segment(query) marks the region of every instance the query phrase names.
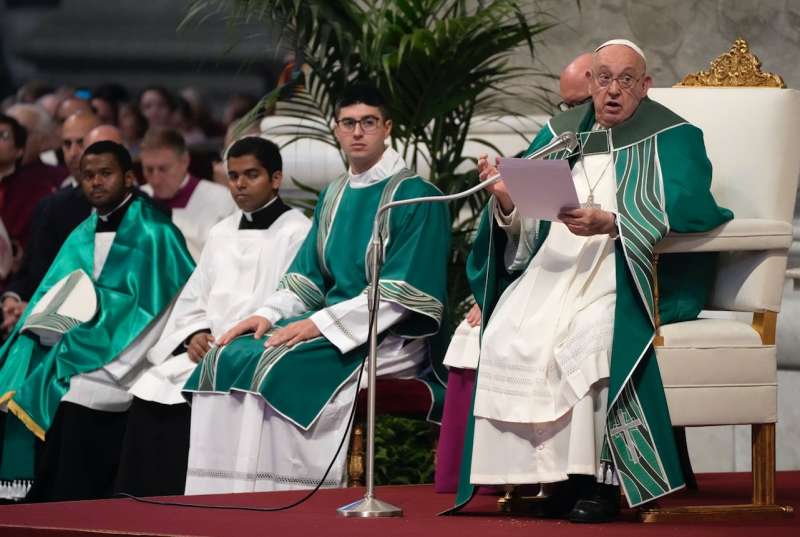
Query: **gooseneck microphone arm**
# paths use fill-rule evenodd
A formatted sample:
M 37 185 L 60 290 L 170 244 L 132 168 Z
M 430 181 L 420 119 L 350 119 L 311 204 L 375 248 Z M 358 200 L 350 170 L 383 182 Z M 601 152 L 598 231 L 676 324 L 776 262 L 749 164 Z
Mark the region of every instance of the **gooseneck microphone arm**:
M 376 381 L 377 341 L 377 315 L 380 298 L 379 274 L 383 261 L 383 239 L 380 228 L 382 216 L 390 209 L 413 204 L 448 202 L 470 196 L 502 180 L 499 173 L 464 191 L 449 195 L 419 197 L 389 202 L 378 208 L 374 222 L 370 245 L 370 281 L 368 290 L 369 332 L 367 415 L 366 484 L 366 490 L 364 498 L 336 509 L 340 515 L 347 517 L 381 517 L 402 516 L 402 509 L 376 498 L 374 492 L 374 464 Z M 545 146 L 525 157 L 527 159 L 538 159 L 563 150 L 572 151 L 578 146 L 576 135 L 572 132 L 565 132 L 555 138 Z

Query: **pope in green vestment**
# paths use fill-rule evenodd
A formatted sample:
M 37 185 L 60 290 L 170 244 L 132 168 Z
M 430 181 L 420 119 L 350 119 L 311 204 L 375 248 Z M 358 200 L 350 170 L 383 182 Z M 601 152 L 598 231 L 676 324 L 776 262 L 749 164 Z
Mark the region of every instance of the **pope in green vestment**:
M 170 218 L 145 198 L 134 194 L 122 218 L 100 274 L 93 279 L 95 256 L 95 232 L 99 218 L 95 212 L 69 235 L 12 333 L 0 350 L 0 397 L 7 410 L 0 477 L 4 479 L 32 479 L 34 435 L 43 441 L 60 401 L 68 390 L 73 376 L 94 371 L 113 361 L 164 311 L 184 285 L 194 268 L 194 264 L 179 230 L 171 223 Z M 69 328 L 53 346 L 45 346 L 38 337 L 22 329 L 40 299 L 57 283 L 78 269 L 91 277 L 97 301 L 97 312 L 90 320 Z
M 569 131 L 577 133 L 581 145 L 572 153 L 563 151 L 548 158 L 567 159 L 572 168 L 583 155 L 610 154 L 616 186 L 616 228 L 619 236 L 615 242 L 616 299 L 609 375 L 606 427 L 598 475 L 615 472 L 631 506 L 640 505 L 684 486 L 664 393 L 652 343 L 655 331 L 654 246 L 669 232 L 703 232 L 732 219 L 732 212 L 718 207 L 710 192 L 711 169 L 700 130 L 658 103 L 643 97 L 627 119 L 606 129 L 598 128 L 594 102 L 586 103 L 550 119 L 529 147 L 528 154 L 542 147 L 559 134 Z M 520 240 L 527 248 L 527 258 L 510 270 L 504 259 L 507 237 L 495 221 L 492 202 L 485 210 L 468 264 L 468 275 L 486 327 L 502 294 L 533 262 L 551 231 L 551 221 L 537 221 Z M 694 319 L 701 310 L 710 291 L 715 265 L 714 254 L 682 254 L 663 257 L 659 266 L 660 322 L 665 323 Z M 464 505 L 471 496 L 470 470 L 472 466 L 475 417 L 471 415 L 467 430 L 457 505 Z M 614 86 L 618 79 L 608 78 L 603 88 Z M 635 82 L 632 75 L 627 79 L 628 88 Z M 691 277 L 686 277 L 687 267 L 691 267 Z

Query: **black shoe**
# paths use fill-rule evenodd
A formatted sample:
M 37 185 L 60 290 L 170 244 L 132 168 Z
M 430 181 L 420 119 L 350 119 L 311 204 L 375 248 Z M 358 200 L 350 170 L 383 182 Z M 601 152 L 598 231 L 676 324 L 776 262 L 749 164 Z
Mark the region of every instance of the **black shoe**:
M 567 516 L 568 521 L 576 523 L 596 523 L 609 522 L 614 520 L 619 516 L 620 510 L 619 486 L 602 485 L 597 485 L 596 491 L 592 498 L 579 500 L 574 506 Z

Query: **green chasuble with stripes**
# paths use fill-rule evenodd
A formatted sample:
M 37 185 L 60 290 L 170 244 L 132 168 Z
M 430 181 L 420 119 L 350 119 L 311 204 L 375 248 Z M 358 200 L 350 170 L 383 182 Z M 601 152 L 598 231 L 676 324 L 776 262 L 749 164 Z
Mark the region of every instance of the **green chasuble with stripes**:
M 710 191 L 711 165 L 706 154 L 702 132 L 660 104 L 645 97 L 631 118 L 611 129 L 591 131 L 595 123 L 593 103 L 586 103 L 551 119 L 532 142 L 529 153 L 543 146 L 564 131 L 576 132 L 581 145 L 571 154 L 561 152 L 549 158 L 568 159 L 573 166 L 582 147 L 585 155 L 612 152 L 617 188 L 617 219 L 620 237 L 616 242 L 616 306 L 610 369 L 608 410 L 605 443 L 600 457 L 604 467 L 615 468 L 630 505 L 636 506 L 679 489 L 684 485 L 664 392 L 652 342 L 655 332 L 653 276 L 654 246 L 669 232 L 700 232 L 709 230 L 733 218 L 731 211 L 718 207 Z M 659 266 L 660 316 L 662 324 L 696 318 L 706 301 L 713 279 L 716 262 L 715 254 L 678 254 L 663 256 Z M 504 264 L 505 234 L 494 224 L 491 204 L 485 209 L 468 263 L 468 275 L 475 296 L 483 310 L 483 323 L 487 322 L 500 295 L 524 271 L 508 272 Z M 470 472 L 474 423 L 472 414 L 467 428 L 457 506 L 463 505 L 471 498 Z M 532 232 L 523 235 L 533 258 L 549 233 L 550 221 L 540 221 Z
M 367 345 L 363 344 L 344 354 L 322 336 L 288 347 L 284 345 L 264 349 L 264 342 L 276 328 L 307 317 L 324 308 L 366 293 L 369 280 L 368 250 L 377 208 L 389 201 L 442 194 L 432 185 L 406 169 L 366 187 L 352 188 L 346 175 L 331 183 L 321 194 L 315 210 L 310 232 L 278 287 L 288 289 L 304 302 L 307 312 L 298 317 L 281 320 L 264 338 L 256 340 L 250 334 L 239 337 L 225 347 L 211 349 L 185 385 L 184 391 L 225 393 L 236 390 L 259 394 L 281 414 L 303 429 L 310 427 L 339 388 L 351 378 L 367 354 Z M 446 279 L 451 225 L 447 206 L 441 203 L 412 205 L 395 208 L 384 214 L 381 228 L 384 239 L 384 262 L 379 281 L 381 299 L 399 304 L 410 313 L 389 330 L 396 335 L 411 338 L 435 336 L 440 332 L 446 299 Z M 443 398 L 443 386 L 435 367 L 430 367 L 421 378 L 432 389 L 434 404 L 428 419 L 438 422 Z M 436 361 L 441 360 L 435 353 L 429 353 Z
M 0 474 L 1 479 L 31 479 L 33 475 L 34 434 L 43 440 L 51 424 L 60 401 L 68 390 L 72 376 L 96 370 L 111 362 L 136 339 L 139 335 L 174 300 L 195 267 L 182 235 L 166 215 L 145 199 L 135 195 L 122 219 L 101 272 L 97 278 L 92 278 L 97 301 L 97 312 L 91 320 L 70 328 L 53 347 L 42 345 L 38 338 L 20 330 L 30 313 L 44 294 L 61 279 L 78 269 L 91 276 L 94 272 L 95 231 L 98 217 L 93 213 L 69 235 L 33 296 L 27 308 L 0 352 L 0 399 L 10 412 L 6 419 Z

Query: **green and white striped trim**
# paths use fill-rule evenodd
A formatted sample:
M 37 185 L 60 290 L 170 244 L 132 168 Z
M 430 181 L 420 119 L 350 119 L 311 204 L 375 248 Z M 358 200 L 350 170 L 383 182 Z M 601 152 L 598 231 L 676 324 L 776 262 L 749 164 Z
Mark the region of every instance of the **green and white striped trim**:
M 615 168 L 617 179 L 617 193 L 620 235 L 628 264 L 651 321 L 654 322 L 653 257 L 655 244 L 665 236 L 668 230 L 661 171 L 657 164 L 655 145 L 655 138 L 651 137 L 637 144 L 615 152 Z
M 327 277 L 331 277 L 329 269 L 326 263 L 324 253 L 331 227 L 343 194 L 348 182 L 348 175 L 345 173 L 336 180 L 332 182 L 326 191 L 319 210 L 318 219 L 317 240 L 316 245 L 319 263 L 322 271 Z
M 601 454 L 601 461 L 604 466 L 613 465 L 631 508 L 660 497 L 673 491 L 653 438 L 651 430 L 638 397 L 630 382 L 628 381 L 608 414 L 606 436 Z
M 313 310 L 318 309 L 324 305 L 324 296 L 320 289 L 308 278 L 301 273 L 286 273 L 279 282 L 278 289 L 284 289 L 288 290 L 300 298 L 309 310 Z
M 376 215 L 379 208 L 394 200 L 396 193 L 402 182 L 416 176 L 413 172 L 407 168 L 403 168 L 388 179 L 386 184 L 383 190 L 376 209 Z M 389 225 L 391 209 L 382 214 L 378 227 L 378 233 L 382 237 L 383 251 L 384 257 L 391 235 L 391 230 Z M 365 256 L 365 262 L 366 280 L 371 282 L 371 265 L 369 261 L 371 256 L 372 244 L 370 240 Z
M 215 391 L 215 386 L 216 374 L 219 357 L 224 347 L 213 345 L 200 362 L 200 377 L 198 383 L 198 391 Z
M 250 388 L 251 392 L 261 392 L 260 388 L 267 376 L 272 365 L 294 348 L 286 345 L 280 345 L 266 348 L 259 359 L 254 371 Z
M 31 315 L 26 321 L 23 330 L 42 329 L 63 334 L 83 323 L 80 320 L 56 313 L 42 313 Z
M 60 314 L 58 312 L 77 285 L 85 273 L 80 270 L 75 270 L 67 276 L 67 279 L 63 286 L 58 290 L 49 304 L 40 312 L 29 316 L 23 324 L 22 331 L 26 331 L 34 329 L 43 329 L 63 334 L 82 323 L 80 320 Z
M 429 294 L 425 293 L 403 281 L 381 279 L 379 283 L 381 298 L 390 301 L 395 302 L 410 310 L 417 312 L 433 319 L 437 324 L 441 324 L 444 307 L 442 303 Z

